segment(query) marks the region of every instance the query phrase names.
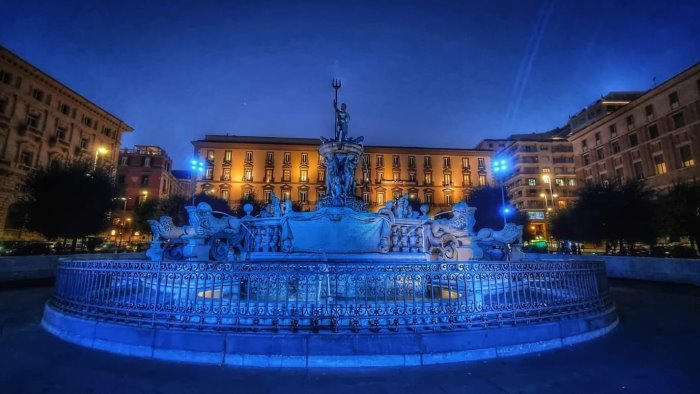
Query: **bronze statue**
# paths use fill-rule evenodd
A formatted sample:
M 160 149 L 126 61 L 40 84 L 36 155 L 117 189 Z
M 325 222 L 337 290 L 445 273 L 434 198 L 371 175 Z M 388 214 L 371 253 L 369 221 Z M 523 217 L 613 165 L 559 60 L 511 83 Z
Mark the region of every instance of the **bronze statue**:
M 340 108 L 338 108 L 336 99 L 334 102 L 334 107 L 336 114 L 336 123 L 335 140 L 339 142 L 343 142 L 346 138 L 348 133 L 348 124 L 350 120 L 350 116 L 347 110 L 347 105 L 344 103 L 341 104 Z

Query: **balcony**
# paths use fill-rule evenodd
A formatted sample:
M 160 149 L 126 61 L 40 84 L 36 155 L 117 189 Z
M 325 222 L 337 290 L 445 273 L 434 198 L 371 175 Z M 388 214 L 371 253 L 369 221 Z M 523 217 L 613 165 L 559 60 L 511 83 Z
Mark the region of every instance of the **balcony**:
M 378 182 L 378 183 L 389 186 L 414 186 L 418 183 L 416 181 L 404 180 L 396 180 L 391 179 L 387 180 L 382 180 Z
M 223 175 L 220 177 L 220 181 L 231 181 L 231 176 L 229 175 Z

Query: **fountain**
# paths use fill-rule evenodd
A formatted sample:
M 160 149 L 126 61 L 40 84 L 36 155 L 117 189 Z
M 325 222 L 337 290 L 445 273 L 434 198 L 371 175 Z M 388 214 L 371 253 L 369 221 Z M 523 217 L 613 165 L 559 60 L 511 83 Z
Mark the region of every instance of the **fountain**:
M 508 356 L 560 347 L 603 335 L 617 324 L 603 262 L 581 261 L 528 261 L 521 259 L 522 227 L 508 222 L 502 230 L 482 229 L 475 233 L 474 208 L 461 201 L 452 207 L 452 218 L 429 218 L 427 207 L 413 213 L 405 195 L 374 212 L 368 212 L 365 203 L 355 195 L 355 168 L 363 152 L 363 138 L 349 138 L 347 105 L 337 106 L 338 83 L 334 82 L 336 122 L 335 138 L 322 138 L 318 149 L 327 170 L 327 195 L 319 201 L 315 212 L 293 212 L 290 202 L 273 198 L 262 217 L 252 217 L 249 205 L 243 218 L 217 215 L 206 202 L 187 208 L 189 224 L 176 228 L 170 217 L 149 221 L 154 237 L 145 261 L 63 261 L 58 265 L 55 295 L 47 304 L 42 325 L 64 340 L 103 350 L 142 357 L 234 365 L 305 367 L 419 365 Z

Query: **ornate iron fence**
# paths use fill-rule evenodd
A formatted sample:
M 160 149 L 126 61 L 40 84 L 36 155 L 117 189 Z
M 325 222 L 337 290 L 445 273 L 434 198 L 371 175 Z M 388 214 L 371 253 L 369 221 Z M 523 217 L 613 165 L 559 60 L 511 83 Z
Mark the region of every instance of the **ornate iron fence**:
M 50 305 L 68 314 L 128 324 L 209 330 L 251 330 L 328 331 L 332 332 L 365 330 L 388 332 L 403 330 L 454 330 L 481 327 L 524 324 L 599 313 L 612 307 L 604 263 L 595 261 L 527 262 L 465 262 L 455 263 L 433 262 L 340 261 L 320 262 L 245 262 L 223 263 L 180 261 L 157 262 L 145 261 L 61 261 L 58 267 L 55 293 Z

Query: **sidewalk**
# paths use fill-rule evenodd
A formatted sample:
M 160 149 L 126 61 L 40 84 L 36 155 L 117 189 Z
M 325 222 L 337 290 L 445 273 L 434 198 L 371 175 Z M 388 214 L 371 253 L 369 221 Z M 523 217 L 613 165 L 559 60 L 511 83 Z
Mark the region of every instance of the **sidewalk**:
M 326 394 L 415 393 L 601 393 L 615 392 L 636 393 L 695 393 L 700 385 L 699 361 L 700 349 L 700 287 L 614 280 L 611 283 L 621 322 L 613 332 L 602 338 L 572 347 L 527 356 L 461 364 L 417 368 L 332 370 L 292 370 L 242 369 L 181 364 L 124 357 L 79 347 L 62 341 L 43 331 L 40 325 L 43 304 L 51 293 L 51 288 L 35 288 L 0 291 L 0 390 L 4 393 L 28 392 L 75 393 L 89 392 L 168 393 L 322 393 Z

